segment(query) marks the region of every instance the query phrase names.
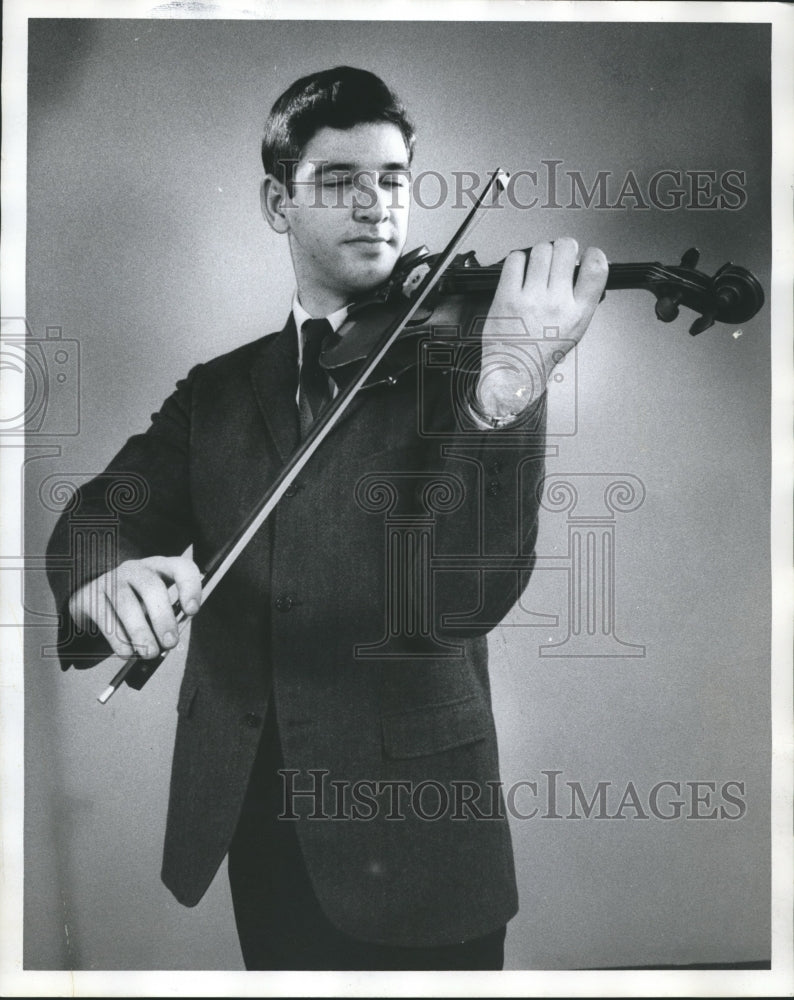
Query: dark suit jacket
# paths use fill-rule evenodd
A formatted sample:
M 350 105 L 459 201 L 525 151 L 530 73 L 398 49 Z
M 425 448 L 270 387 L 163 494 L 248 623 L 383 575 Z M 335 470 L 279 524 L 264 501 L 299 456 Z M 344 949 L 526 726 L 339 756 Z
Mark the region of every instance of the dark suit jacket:
M 180 693 L 162 876 L 178 900 L 191 907 L 200 900 L 229 849 L 271 696 L 275 701 L 284 760 L 296 789 L 324 786 L 327 797 L 320 810 L 308 795 L 295 799 L 297 832 L 319 901 L 336 927 L 358 938 L 395 945 L 443 945 L 488 933 L 505 923 L 518 909 L 511 844 L 503 806 L 491 796 L 499 774 L 487 665 L 486 632 L 508 612 L 526 583 L 532 565 L 543 448 L 543 402 L 530 414 L 524 431 L 477 431 L 456 401 L 456 375 L 437 368 L 408 372 L 394 385 L 365 389 L 195 619 Z M 145 479 L 150 495 L 141 510 L 120 516 L 116 561 L 153 554 L 179 554 L 192 542 L 199 566 L 220 547 L 257 501 L 297 442 L 295 326 L 291 318 L 284 330 L 193 369 L 160 410 L 146 433 L 131 438 L 110 465 L 108 474 L 132 473 Z M 107 516 L 107 475 L 83 487 L 55 530 L 48 552 L 54 558 L 69 551 L 70 519 Z M 354 649 L 383 639 L 391 613 L 405 625 L 396 658 L 361 657 Z M 64 608 L 70 591 L 99 571 L 101 562 L 50 575 L 59 607 Z M 459 804 L 461 782 L 481 791 L 479 820 Z M 338 805 L 332 780 L 360 790 L 356 819 L 350 797 Z M 387 606 L 398 573 L 410 578 L 399 608 Z M 410 790 L 385 782 L 429 782 L 413 808 Z M 341 810 L 346 819 L 306 818 L 311 811 L 328 817 Z M 424 487 L 441 482 L 431 498 Z

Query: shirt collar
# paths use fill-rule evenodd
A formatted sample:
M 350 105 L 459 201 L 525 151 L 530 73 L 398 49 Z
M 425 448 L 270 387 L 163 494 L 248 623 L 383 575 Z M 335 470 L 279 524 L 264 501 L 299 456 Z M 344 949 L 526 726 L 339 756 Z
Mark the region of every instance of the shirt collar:
M 304 308 L 299 301 L 297 290 L 293 293 L 292 306 L 292 314 L 297 332 L 298 360 L 298 371 L 301 367 L 303 356 L 303 337 L 301 332 L 304 321 L 313 318 Z M 334 332 L 338 331 L 345 321 L 347 317 L 349 306 L 345 306 L 326 317 Z M 335 396 L 338 391 L 334 383 L 333 390 Z M 296 402 L 299 402 L 299 389 L 296 396 Z
M 292 305 L 292 314 L 298 331 L 300 331 L 304 322 L 309 319 L 313 318 L 304 308 L 300 303 L 297 291 L 293 294 Z M 347 317 L 349 307 L 347 305 L 325 317 L 331 325 L 334 332 L 338 331 Z

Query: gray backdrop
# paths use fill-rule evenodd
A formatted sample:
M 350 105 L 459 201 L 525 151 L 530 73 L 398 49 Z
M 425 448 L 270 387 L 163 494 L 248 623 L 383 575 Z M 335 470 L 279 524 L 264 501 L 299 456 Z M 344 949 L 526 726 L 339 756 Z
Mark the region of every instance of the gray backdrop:
M 610 171 L 610 202 L 630 169 L 642 187 L 657 170 L 745 172 L 736 209 L 640 207 L 629 197 L 621 207 L 504 209 L 485 218 L 471 244 L 486 263 L 513 248 L 567 233 L 604 249 L 611 260 L 677 262 L 683 249 L 697 244 L 709 273 L 729 259 L 752 268 L 768 289 L 770 111 L 768 26 L 750 25 L 168 21 L 30 21 L 27 317 L 38 340 L 60 327 L 70 376 L 29 443 L 26 471 L 26 552 L 39 556 L 56 517 L 48 476 L 96 473 L 159 404 L 190 366 L 283 325 L 292 289 L 287 249 L 261 220 L 258 203 L 260 129 L 271 102 L 297 75 L 347 62 L 377 71 L 399 91 L 419 127 L 416 170 L 539 170 L 543 201 L 543 160 L 560 159 L 560 205 L 571 201 L 566 171 L 579 172 L 590 188 L 599 170 Z M 647 814 L 649 792 L 659 781 L 716 783 L 694 820 L 690 799 L 681 819 L 666 821 L 627 807 L 622 819 L 515 819 L 513 827 L 522 908 L 507 932 L 507 968 L 569 968 L 764 961 L 769 955 L 769 311 L 737 330 L 724 326 L 690 339 L 687 314 L 669 327 L 656 322 L 649 294 L 610 292 L 578 352 L 577 370 L 553 388 L 550 471 L 578 489 L 580 507 L 544 510 L 539 543 L 540 565 L 520 605 L 491 637 L 494 697 L 505 783 L 548 780 L 543 771 L 559 771 L 560 795 L 577 781 L 588 796 L 608 781 L 611 814 L 631 781 Z M 158 881 L 180 662 L 175 656 L 140 694 L 124 689 L 103 709 L 95 700 L 109 672 L 60 673 L 52 656 L 53 606 L 41 571 L 27 578 L 25 963 L 29 969 L 241 969 L 225 878 L 220 876 L 196 911 L 181 909 Z M 586 588 L 570 556 L 583 529 L 614 544 L 614 629 L 597 622 L 576 655 L 540 656 L 570 634 L 569 596 Z M 442 207 L 415 210 L 409 242 L 439 249 L 464 215 L 450 200 Z M 604 488 L 621 478 L 635 491 L 632 511 L 603 507 Z M 740 819 L 719 818 L 727 781 L 742 782 Z M 525 785 L 516 805 L 524 812 L 532 805 Z M 577 407 L 576 433 L 569 435 L 572 399 Z

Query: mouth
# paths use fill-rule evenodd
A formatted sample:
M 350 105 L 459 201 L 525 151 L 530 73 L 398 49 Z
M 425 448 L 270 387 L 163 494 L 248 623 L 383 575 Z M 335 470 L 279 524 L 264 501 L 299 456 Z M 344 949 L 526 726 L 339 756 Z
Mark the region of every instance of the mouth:
M 366 235 L 362 235 L 347 240 L 346 242 L 352 244 L 360 244 L 377 246 L 378 245 L 389 245 L 392 241 L 386 237 Z

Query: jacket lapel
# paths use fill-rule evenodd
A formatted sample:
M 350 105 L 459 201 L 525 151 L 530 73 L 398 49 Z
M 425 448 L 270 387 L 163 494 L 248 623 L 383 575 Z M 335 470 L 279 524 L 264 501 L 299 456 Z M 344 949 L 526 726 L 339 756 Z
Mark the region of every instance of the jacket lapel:
M 300 426 L 296 396 L 298 385 L 298 358 L 297 333 L 294 319 L 291 312 L 289 319 L 280 333 L 266 339 L 261 351 L 254 362 L 250 374 L 255 396 L 281 460 L 286 463 L 300 443 Z M 368 388 L 360 392 L 337 422 L 337 427 L 345 422 L 366 402 L 373 391 L 383 391 L 382 385 L 374 389 Z
M 298 378 L 298 356 L 296 327 L 291 313 L 283 331 L 266 340 L 252 367 L 250 375 L 256 398 L 280 458 L 285 462 L 295 450 L 299 441 L 299 424 L 296 397 Z

